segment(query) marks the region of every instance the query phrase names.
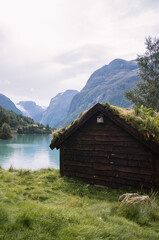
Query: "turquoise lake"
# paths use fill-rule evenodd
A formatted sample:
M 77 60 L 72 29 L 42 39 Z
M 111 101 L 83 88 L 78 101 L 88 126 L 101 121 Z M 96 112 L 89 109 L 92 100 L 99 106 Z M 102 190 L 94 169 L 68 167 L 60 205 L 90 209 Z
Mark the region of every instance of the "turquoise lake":
M 9 169 L 10 165 L 11 166 L 16 169 L 22 169 L 20 168 L 26 169 L 37 170 L 43 168 L 48 168 L 48 167 L 52 168 L 59 169 L 59 150 L 53 149 L 55 150 L 51 150 L 49 147 L 51 140 L 51 135 L 14 135 L 14 138 L 13 138 L 9 140 L 0 140 L 0 166 L 5 169 Z

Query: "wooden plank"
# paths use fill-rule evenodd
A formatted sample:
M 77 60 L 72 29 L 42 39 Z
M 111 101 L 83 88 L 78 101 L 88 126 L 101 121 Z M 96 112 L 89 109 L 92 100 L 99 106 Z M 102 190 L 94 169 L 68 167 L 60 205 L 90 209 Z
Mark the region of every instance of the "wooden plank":
M 152 183 L 152 175 L 139 174 L 135 174 L 131 173 L 128 174 L 124 172 L 117 172 L 116 176 L 114 177 L 121 178 L 126 180 L 128 179 L 130 180 L 134 180 L 138 182 L 143 182 Z
M 106 146 L 105 145 L 101 145 L 91 144 L 93 145 L 85 144 L 86 145 L 79 144 L 75 145 L 73 144 L 69 144 L 71 145 L 67 145 L 68 150 L 69 149 L 80 150 L 87 150 L 91 151 L 92 150 L 96 151 L 105 150 L 106 148 Z
M 94 175 L 94 172 L 98 170 L 99 170 L 98 174 L 104 175 L 102 173 L 102 171 L 108 171 L 112 172 L 112 175 L 114 175 L 114 172 L 123 173 L 128 174 L 138 174 L 146 176 L 146 175 L 151 177 L 152 173 L 151 169 L 136 168 L 132 167 L 124 167 L 114 166 L 108 165 L 102 166 L 95 164 L 94 168 L 93 169 L 92 165 L 87 166 L 87 167 L 82 165 L 78 165 L 66 164 L 68 165 L 64 165 L 64 169 L 67 170 L 73 171 L 75 172 L 79 172 L 84 173 L 82 172 L 88 173 Z M 109 175 L 111 175 L 110 173 Z
M 138 154 L 138 152 L 136 153 L 129 153 L 128 156 L 128 160 L 140 160 L 138 161 L 143 160 L 148 160 L 150 158 L 150 154 L 149 153 L 145 154 L 141 155 L 143 154 Z
M 152 169 L 152 163 L 151 165 L 150 161 L 145 161 L 145 160 L 143 161 L 123 159 L 119 159 L 111 157 L 109 160 L 109 163 L 113 165 L 120 166 L 125 166 L 134 167 L 145 168 Z M 101 162 L 99 161 L 98 161 L 99 163 Z
M 122 178 L 126 180 L 126 179 L 133 180 L 140 182 L 142 181 L 145 182 L 152 182 L 152 175 L 148 175 L 140 174 L 129 173 L 114 171 L 105 171 L 107 170 L 102 171 L 98 170 L 94 170 L 94 175 L 99 177 L 100 178 L 104 179 L 108 177 Z
M 65 162 L 65 166 L 75 166 L 88 167 L 92 167 L 93 169 L 93 163 L 91 162 L 85 161 L 87 162 L 75 161 L 67 160 L 66 158 Z
M 84 144 L 95 144 L 93 143 L 99 144 L 101 142 L 102 145 L 104 143 L 107 144 L 107 142 L 114 142 L 112 143 L 117 142 L 119 145 L 120 141 L 121 143 L 122 141 L 125 146 L 125 143 L 130 142 L 134 145 L 137 145 L 142 147 L 142 144 L 140 144 L 135 141 L 127 136 L 103 136 L 98 135 L 94 136 L 76 137 L 70 139 L 66 142 L 64 143 L 67 145 L 71 144 L 71 145 L 76 143 L 76 142 L 78 143 L 79 141 Z
M 90 121 L 86 122 L 85 122 L 80 130 L 82 129 L 83 130 L 91 130 L 92 128 L 98 130 L 105 129 L 107 130 L 112 129 L 122 131 L 123 131 L 127 132 L 118 125 L 112 121 L 107 119 L 106 118 L 103 124 L 97 124 L 96 119 L 96 117 L 93 118 L 88 120 Z M 80 129 L 76 130 L 79 131 L 79 130 Z
M 91 130 L 92 128 L 95 129 L 101 129 L 99 130 L 104 129 L 109 129 L 107 130 L 111 129 L 118 130 L 122 130 L 119 126 L 115 124 L 111 121 L 107 120 L 105 120 L 103 124 L 97 124 L 96 119 L 95 117 L 93 121 L 93 119 L 86 123 L 82 126 L 82 130 L 86 130 L 84 129 L 88 130 L 86 129 Z
M 133 187 L 137 189 L 145 188 L 146 189 L 150 189 L 152 186 L 151 182 L 136 181 L 134 180 L 129 179 L 117 178 L 112 177 L 102 178 L 102 176 L 94 176 L 94 178 L 90 175 L 82 173 L 76 173 L 66 172 L 66 175 L 77 177 L 84 179 L 85 179 L 89 182 L 96 184 L 98 183 L 98 184 L 102 185 L 116 188 L 121 187 L 125 188 L 128 187 Z
M 145 148 L 137 148 L 133 146 L 134 147 L 127 147 L 113 146 L 113 153 L 123 153 L 132 154 L 136 154 L 141 155 L 139 154 L 146 155 L 150 152 Z
M 72 145 L 68 146 L 67 144 L 67 149 L 68 151 L 72 150 L 77 151 L 105 151 L 105 153 L 108 147 L 107 145 L 98 145 L 94 144 L 90 145 L 85 145 L 77 144 L 79 145 L 70 146 Z M 147 156 L 149 153 L 140 148 L 139 149 L 137 148 L 125 147 L 113 146 L 113 148 L 112 153 L 115 154 L 129 154 L 133 155 L 131 154 L 138 155 L 143 155 Z
M 77 172 L 82 173 L 93 175 L 93 169 L 94 168 L 90 167 L 85 168 L 81 166 L 76 166 L 64 165 L 65 172 L 66 171 L 71 171 L 75 173 Z
M 131 135 L 130 136 L 127 132 L 123 131 L 116 130 L 112 129 L 108 128 L 110 129 L 98 129 L 94 130 L 94 128 L 90 129 L 84 129 L 86 130 L 81 129 L 81 131 L 76 133 L 73 135 L 71 136 L 76 137 L 81 137 L 81 138 L 86 136 L 90 136 L 95 137 L 96 135 L 99 136 L 119 136 L 128 137 L 132 138 Z
M 92 151 L 81 149 L 66 149 L 64 150 L 65 154 L 71 154 L 69 155 L 73 154 L 71 155 L 77 155 L 82 157 L 83 155 L 83 157 L 88 156 L 93 156 L 91 157 L 95 156 L 104 157 L 106 156 L 106 152 L 104 151 L 99 151 L 101 152 L 95 151 L 92 150 Z
M 110 187 L 113 188 L 122 188 L 133 187 L 140 190 L 144 188 L 145 189 L 151 189 L 152 185 L 151 183 L 147 182 L 139 182 L 137 181 L 120 178 L 106 177 L 108 178 L 102 178 L 102 176 L 95 176 L 93 177 L 92 175 L 83 173 L 73 172 L 69 171 L 65 171 L 65 175 L 75 177 L 77 177 L 87 181 L 88 182 L 93 184 L 97 184 Z
M 76 163 L 77 162 L 78 164 L 78 162 L 82 164 L 86 163 L 90 164 L 88 163 L 94 163 L 95 161 L 95 159 L 91 157 L 87 157 L 80 160 L 80 157 L 76 156 L 75 157 L 75 158 L 67 156 L 65 159 L 65 164 L 68 164 L 69 162 Z
M 94 169 L 102 171 L 106 170 L 109 171 L 113 171 L 111 170 L 115 171 L 129 173 L 134 173 L 138 174 L 137 173 L 141 174 L 150 175 L 152 174 L 152 170 L 151 169 L 143 168 L 139 168 L 133 167 L 123 166 L 107 165 L 105 164 L 104 166 L 101 164 L 94 163 L 93 166 L 94 164 Z
M 107 158 L 107 151 L 99 151 L 101 152 L 96 151 L 82 150 L 65 149 L 65 154 L 76 155 L 81 156 L 81 161 L 82 159 L 82 155 L 83 157 L 90 156 L 94 157 L 98 159 L 103 158 Z M 139 155 L 135 153 L 131 154 L 123 153 L 111 153 L 111 154 L 110 158 L 113 159 L 127 159 L 131 161 L 132 160 L 141 160 L 146 161 L 151 157 L 148 155 L 144 155 L 146 154 L 142 155 L 142 154 Z
M 65 170 L 64 174 L 65 172 L 65 175 L 69 176 L 78 177 L 84 179 L 88 179 L 92 180 L 92 183 L 94 179 L 93 179 L 92 175 L 87 174 L 83 173 L 79 173 L 70 171 L 69 170 Z
M 105 171 L 103 170 L 112 171 L 114 170 L 114 166 L 108 163 L 109 164 L 104 164 L 94 163 L 93 166 L 95 170 L 98 170 Z
M 101 158 L 101 162 L 102 161 L 107 159 L 107 155 L 109 152 L 102 150 L 100 152 L 93 150 L 91 151 L 83 149 L 67 149 L 67 147 L 64 151 L 65 156 L 67 156 L 71 158 L 74 158 L 74 156 L 80 157 L 82 162 L 86 157 L 92 157 L 100 161 Z M 133 154 L 121 153 L 111 153 L 110 158 L 111 159 L 113 160 L 118 159 L 125 159 L 131 161 L 145 161 L 145 162 L 149 161 L 149 158 L 151 158 L 151 155 L 142 154 L 138 154 L 134 153 Z
M 108 179 L 103 178 L 100 176 L 95 176 L 94 182 L 96 182 L 96 180 L 100 180 L 105 181 L 106 185 L 108 182 L 110 187 L 115 186 L 116 189 L 116 186 L 121 186 L 121 185 L 125 187 L 134 187 L 138 189 L 139 189 L 144 187 L 146 189 L 150 189 L 152 187 L 152 183 L 150 182 L 137 181 L 129 179 L 118 178 L 112 177 L 108 177 Z
M 115 167 L 115 170 L 118 170 L 120 172 L 132 173 L 137 174 L 138 173 L 139 174 L 152 175 L 152 170 L 150 169 L 143 168 L 129 167 L 125 167 L 119 166 L 121 167 Z
M 81 139 L 81 138 L 76 139 L 74 138 L 70 140 L 72 141 L 68 141 L 66 144 L 66 146 L 70 147 L 71 146 L 75 146 L 80 144 L 81 145 L 95 145 L 93 144 L 100 145 L 112 145 L 122 147 L 122 146 L 126 147 L 130 147 L 143 148 L 143 146 L 142 145 L 137 143 L 137 142 L 131 140 L 130 142 L 129 139 L 125 138 L 122 141 L 121 138 L 115 137 L 113 138 L 115 139 L 109 138 L 110 139 L 106 138 L 103 138 L 103 139 L 99 137 L 100 138 L 96 137 L 97 138 L 86 137 L 85 139 Z

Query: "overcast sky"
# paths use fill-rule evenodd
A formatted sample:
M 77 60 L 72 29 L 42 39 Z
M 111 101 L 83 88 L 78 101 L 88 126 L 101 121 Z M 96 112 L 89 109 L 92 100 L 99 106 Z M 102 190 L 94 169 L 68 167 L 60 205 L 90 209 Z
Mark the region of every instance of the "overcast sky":
M 4 94 L 16 103 L 21 100 L 34 100 L 38 104 L 47 106 L 52 98 L 58 93 L 70 89 L 74 89 L 81 90 L 86 83 L 91 73 L 116 58 L 121 58 L 127 60 L 135 59 L 137 55 L 145 52 L 145 37 L 159 37 L 159 0 L 0 0 L 0 93 Z

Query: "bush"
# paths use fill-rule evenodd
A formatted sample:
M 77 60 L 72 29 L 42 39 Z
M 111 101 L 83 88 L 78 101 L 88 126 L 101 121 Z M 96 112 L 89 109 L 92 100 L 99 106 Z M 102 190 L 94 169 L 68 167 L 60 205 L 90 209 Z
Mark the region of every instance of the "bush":
M 11 165 L 9 169 L 9 172 L 14 172 L 14 169 L 12 165 Z

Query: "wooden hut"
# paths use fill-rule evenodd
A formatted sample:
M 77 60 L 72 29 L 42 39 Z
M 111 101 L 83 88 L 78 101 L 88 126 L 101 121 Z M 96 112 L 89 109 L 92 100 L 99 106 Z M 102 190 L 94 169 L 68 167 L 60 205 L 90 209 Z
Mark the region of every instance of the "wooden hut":
M 129 118 L 127 121 L 124 119 L 128 118 L 128 114 L 125 114 L 125 117 L 121 117 L 116 108 L 111 108 L 109 104 L 103 105 L 98 103 L 86 112 L 77 120 L 63 132 L 56 133 L 50 145 L 51 149 L 60 148 L 60 174 L 69 176 L 81 178 L 92 184 L 106 186 L 114 188 L 126 188 L 130 187 L 138 189 L 144 189 L 159 188 L 159 145 L 151 140 L 151 137 L 146 141 L 145 136 L 129 124 Z

